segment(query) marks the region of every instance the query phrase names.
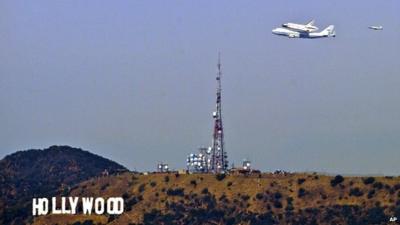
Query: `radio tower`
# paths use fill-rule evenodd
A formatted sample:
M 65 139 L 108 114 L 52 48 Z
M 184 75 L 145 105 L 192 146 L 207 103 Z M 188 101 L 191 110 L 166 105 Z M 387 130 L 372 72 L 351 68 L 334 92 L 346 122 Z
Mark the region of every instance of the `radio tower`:
M 216 107 L 216 111 L 213 113 L 214 123 L 214 127 L 212 143 L 211 152 L 211 163 L 210 167 L 212 173 L 223 173 L 227 172 L 228 165 L 227 156 L 226 152 L 224 148 L 224 135 L 222 119 L 222 114 L 221 91 L 222 91 L 221 84 L 221 74 L 222 76 L 221 67 L 220 54 L 218 55 L 217 74 L 216 78 L 217 82 Z

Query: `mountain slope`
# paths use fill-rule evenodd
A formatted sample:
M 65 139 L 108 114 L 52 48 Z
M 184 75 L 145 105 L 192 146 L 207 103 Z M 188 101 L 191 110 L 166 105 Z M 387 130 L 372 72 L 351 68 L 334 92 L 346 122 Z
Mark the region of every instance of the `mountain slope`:
M 0 161 L 0 224 L 14 223 L 17 224 L 22 221 L 15 221 L 15 217 L 24 219 L 30 217 L 30 204 L 33 197 L 42 197 L 49 196 L 61 190 L 68 190 L 68 188 L 82 181 L 100 175 L 105 169 L 111 174 L 120 171 L 127 171 L 126 168 L 112 161 L 83 150 L 66 146 L 54 146 L 43 150 L 34 150 L 20 151 L 7 156 Z
M 58 223 L 59 225 L 68 224 L 195 224 L 201 225 L 206 224 L 296 224 L 300 225 L 313 224 L 345 224 L 360 225 L 383 224 L 398 224 L 389 222 L 390 217 L 395 216 L 400 219 L 400 177 L 334 177 L 316 174 L 265 174 L 250 176 L 238 175 L 216 176 L 212 174 L 158 174 L 140 175 L 127 172 L 122 174 L 87 180 L 81 183 L 71 190 L 68 196 L 84 196 L 103 197 L 122 196 L 125 200 L 125 212 L 121 215 L 116 217 L 107 215 L 84 215 L 80 212 L 76 215 L 51 215 L 35 217 L 34 224 L 41 225 Z

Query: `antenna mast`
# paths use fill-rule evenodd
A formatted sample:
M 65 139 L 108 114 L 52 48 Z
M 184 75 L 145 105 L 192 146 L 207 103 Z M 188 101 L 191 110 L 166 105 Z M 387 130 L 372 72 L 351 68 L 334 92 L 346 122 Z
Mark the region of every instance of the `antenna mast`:
M 221 81 L 222 76 L 221 65 L 221 59 L 220 54 L 218 55 L 217 74 L 216 78 L 217 82 L 216 105 L 216 110 L 213 114 L 214 122 L 214 127 L 212 143 L 211 152 L 211 168 L 210 168 L 213 173 L 223 173 L 227 172 L 228 165 L 227 154 L 224 147 L 224 135 L 222 119 L 222 109 L 221 94 L 222 90 Z

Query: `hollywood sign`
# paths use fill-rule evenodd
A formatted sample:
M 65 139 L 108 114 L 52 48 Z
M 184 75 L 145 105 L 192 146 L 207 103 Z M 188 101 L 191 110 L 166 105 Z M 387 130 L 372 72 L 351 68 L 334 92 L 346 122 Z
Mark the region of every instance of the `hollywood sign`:
M 76 214 L 78 209 L 79 197 L 62 197 L 57 199 L 56 197 L 52 197 L 51 201 L 47 198 L 33 198 L 32 203 L 32 215 L 35 216 L 51 214 Z M 94 214 L 101 215 L 106 213 L 110 215 L 116 215 L 124 213 L 124 202 L 123 198 L 119 197 L 111 197 L 107 199 L 100 197 L 96 198 L 92 197 L 82 197 L 80 201 L 82 205 L 81 209 L 83 214 L 88 215 Z M 61 202 L 57 202 L 60 200 L 61 198 Z

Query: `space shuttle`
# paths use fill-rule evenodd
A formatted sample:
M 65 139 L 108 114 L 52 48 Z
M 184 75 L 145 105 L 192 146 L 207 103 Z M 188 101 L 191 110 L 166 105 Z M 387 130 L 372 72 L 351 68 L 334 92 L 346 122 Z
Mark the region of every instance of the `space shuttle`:
M 317 31 L 318 29 L 318 27 L 314 26 L 315 20 L 311 20 L 311 21 L 305 24 L 290 23 L 292 22 L 282 24 L 282 27 L 288 28 L 295 31 L 304 32 L 308 32 L 308 33 Z

